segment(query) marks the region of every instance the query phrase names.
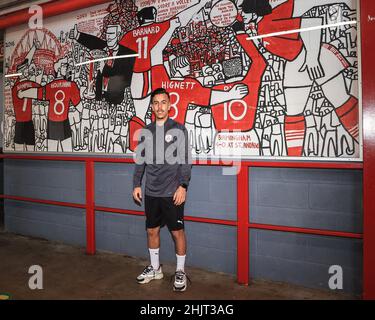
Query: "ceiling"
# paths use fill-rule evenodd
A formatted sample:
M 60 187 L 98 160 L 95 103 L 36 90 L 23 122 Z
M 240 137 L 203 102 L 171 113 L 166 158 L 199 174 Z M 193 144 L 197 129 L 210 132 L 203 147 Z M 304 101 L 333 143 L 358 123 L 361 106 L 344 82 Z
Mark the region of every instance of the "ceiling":
M 39 4 L 51 1 L 49 0 L 0 0 L 0 16 L 9 13 L 23 9 L 24 9 L 34 4 Z

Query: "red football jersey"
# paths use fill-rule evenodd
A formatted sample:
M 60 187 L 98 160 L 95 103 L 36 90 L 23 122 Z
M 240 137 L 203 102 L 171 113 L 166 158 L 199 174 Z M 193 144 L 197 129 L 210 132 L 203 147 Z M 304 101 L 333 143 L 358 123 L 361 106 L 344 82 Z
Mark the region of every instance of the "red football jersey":
M 262 18 L 258 25 L 258 34 L 261 35 L 277 32 L 299 29 L 301 28 L 301 18 L 299 17 L 293 18 L 294 0 L 288 0 L 288 1 L 280 5 L 273 9 L 272 13 Z M 303 47 L 303 42 L 299 33 L 295 33 L 265 38 L 263 40 L 265 47 L 270 53 L 283 58 L 289 61 L 293 61 L 300 53 Z
M 22 90 L 26 90 L 32 88 L 37 88 L 41 86 L 37 83 L 32 81 L 27 80 L 23 81 L 18 81 L 14 85 L 12 89 L 12 95 L 13 105 L 15 113 L 15 117 L 17 122 L 26 122 L 32 120 L 32 98 L 27 98 L 19 99 L 17 95 L 18 91 Z
M 149 25 L 139 27 L 126 33 L 120 41 L 119 44 L 129 48 L 138 53 L 140 55 L 135 59 L 135 63 L 133 68 L 133 72 L 140 73 L 150 70 L 151 66 L 151 62 L 150 55 L 151 50 L 158 42 L 170 27 L 170 23 L 169 20 L 164 22 L 158 23 L 153 23 Z
M 204 88 L 196 79 L 190 78 L 185 78 L 182 80 L 171 80 L 163 65 L 158 65 L 153 67 L 152 66 L 151 75 L 153 88 L 161 87 L 166 89 L 170 94 L 171 103 L 170 118 L 182 124 L 184 124 L 189 104 L 196 104 L 200 106 L 205 106 L 209 107 L 211 96 L 211 88 Z
M 68 115 L 70 104 L 71 103 L 75 106 L 79 104 L 80 100 L 80 92 L 76 83 L 63 79 L 59 79 L 53 81 L 42 87 L 38 89 L 38 100 L 48 100 L 49 104 L 48 119 L 55 122 L 62 121 L 68 119 Z
M 252 41 L 246 40 L 249 36 L 246 34 L 240 34 L 235 36 L 240 44 L 252 61 L 251 65 L 246 75 L 243 80 L 238 82 L 224 85 L 215 86 L 213 89 L 220 90 L 228 89 L 228 87 L 232 87 L 237 84 L 247 84 L 249 92 L 243 99 L 236 101 L 232 101 L 218 105 L 212 106 L 212 113 L 216 129 L 220 131 L 223 130 L 233 130 L 248 131 L 253 128 L 255 119 L 262 78 L 267 65 L 263 57 Z

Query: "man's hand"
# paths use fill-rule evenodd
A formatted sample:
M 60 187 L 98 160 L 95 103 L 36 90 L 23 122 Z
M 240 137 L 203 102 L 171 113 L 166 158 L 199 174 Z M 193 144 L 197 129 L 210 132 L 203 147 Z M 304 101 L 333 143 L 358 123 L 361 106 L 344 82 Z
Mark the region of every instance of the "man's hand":
M 307 71 L 308 74 L 310 79 L 313 81 L 324 77 L 325 75 L 325 73 L 319 61 L 319 59 L 315 59 L 307 57 L 303 65 L 300 69 L 299 72 L 303 72 Z
M 37 50 L 41 48 L 41 46 L 40 42 L 36 39 L 34 39 L 33 44 Z
M 77 24 L 75 24 L 74 28 L 71 29 L 69 34 L 69 38 L 72 39 L 78 40 L 80 32 L 78 30 Z
M 170 27 L 172 28 L 176 28 L 181 26 L 181 23 L 178 17 L 175 18 L 170 20 Z
M 213 0 L 198 0 L 197 5 L 198 3 L 202 6 L 200 7 L 205 7 L 206 5 L 212 1 Z
M 26 90 L 20 90 L 17 92 L 17 96 L 20 100 L 21 99 L 25 98 L 25 94 Z
M 247 85 L 243 84 L 237 84 L 231 88 L 229 92 L 231 100 L 232 99 L 239 100 L 245 97 L 249 92 Z
M 134 188 L 133 192 L 133 196 L 134 200 L 138 202 L 139 203 L 143 202 L 142 201 L 142 191 L 141 187 L 137 187 L 135 188 Z
M 232 28 L 235 33 L 238 33 L 245 32 L 245 24 L 244 24 L 242 16 L 239 14 L 238 14 L 233 24 L 232 23 Z
M 185 202 L 186 198 L 186 189 L 181 186 L 176 190 L 173 197 L 174 203 L 174 204 L 178 206 Z

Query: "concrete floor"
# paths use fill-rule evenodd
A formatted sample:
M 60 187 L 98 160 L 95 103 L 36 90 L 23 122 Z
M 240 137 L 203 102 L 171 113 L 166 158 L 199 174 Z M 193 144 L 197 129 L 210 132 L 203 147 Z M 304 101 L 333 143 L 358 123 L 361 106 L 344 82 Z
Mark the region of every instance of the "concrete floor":
M 135 278 L 149 261 L 122 255 L 104 252 L 99 252 L 94 256 L 86 256 L 84 248 L 70 246 L 45 240 L 16 235 L 0 231 L 0 293 L 9 293 L 12 299 L 133 299 L 137 300 L 150 299 L 188 299 L 206 300 L 237 299 L 245 300 L 286 299 L 354 299 L 358 297 L 321 290 L 315 290 L 287 284 L 256 280 L 252 282 L 250 286 L 242 286 L 237 284 L 234 276 L 221 273 L 208 272 L 197 268 L 186 268 L 192 281 L 187 291 L 180 293 L 173 292 L 170 278 L 174 273 L 175 265 L 162 265 L 165 276 L 163 280 L 156 280 L 146 285 L 140 285 L 136 283 Z M 43 290 L 30 290 L 28 286 L 29 279 L 32 275 L 27 273 L 30 265 L 40 265 L 43 269 Z

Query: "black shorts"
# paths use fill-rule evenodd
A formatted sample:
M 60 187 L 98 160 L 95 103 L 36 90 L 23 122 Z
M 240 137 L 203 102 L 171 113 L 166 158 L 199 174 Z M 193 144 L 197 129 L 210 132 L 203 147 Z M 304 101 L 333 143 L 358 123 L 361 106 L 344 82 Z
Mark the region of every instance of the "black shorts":
M 68 119 L 65 119 L 67 120 L 55 122 L 57 121 L 48 120 L 47 127 L 47 139 L 55 140 L 59 140 L 62 141 L 72 136 L 71 128 Z
M 15 135 L 14 142 L 17 144 L 35 145 L 35 130 L 34 126 L 33 121 L 29 121 L 25 122 L 16 122 L 15 127 Z
M 179 230 L 184 229 L 184 203 L 178 206 L 175 205 L 173 201 L 173 197 L 154 197 L 145 195 L 145 204 L 146 224 L 146 228 L 164 227 L 166 224 L 170 231 L 175 231 Z

